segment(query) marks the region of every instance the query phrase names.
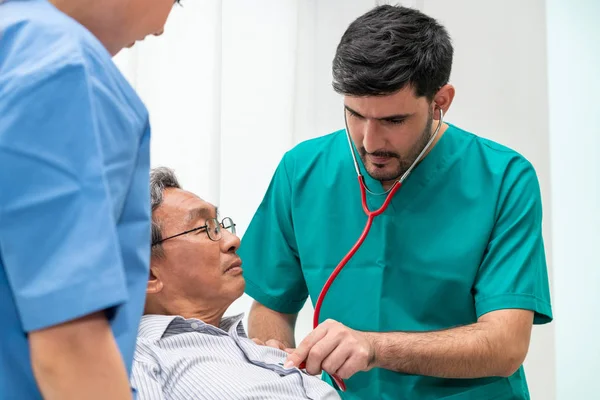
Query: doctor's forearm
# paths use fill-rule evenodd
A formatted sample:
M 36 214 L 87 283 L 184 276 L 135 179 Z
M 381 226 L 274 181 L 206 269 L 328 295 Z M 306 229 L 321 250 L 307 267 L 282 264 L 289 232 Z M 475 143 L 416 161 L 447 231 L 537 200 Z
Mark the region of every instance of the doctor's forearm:
M 273 339 L 277 340 L 283 343 L 285 347 L 294 348 L 295 346 L 294 332 L 297 314 L 284 314 L 273 310 L 255 301 L 252 306 L 250 311 L 248 325 L 249 337 L 259 339 L 264 342 Z
M 403 332 L 383 333 L 372 333 L 371 339 L 375 348 L 375 359 L 374 366 L 404 373 L 449 378 L 475 378 L 493 376 L 511 376 L 523 362 L 525 352 L 518 343 L 507 338 L 503 331 L 486 323 L 479 322 L 474 324 L 442 331 L 407 333 Z
M 29 333 L 32 368 L 39 388 L 45 399 L 131 399 L 131 391 L 125 367 L 106 317 L 103 312 L 60 325 Z

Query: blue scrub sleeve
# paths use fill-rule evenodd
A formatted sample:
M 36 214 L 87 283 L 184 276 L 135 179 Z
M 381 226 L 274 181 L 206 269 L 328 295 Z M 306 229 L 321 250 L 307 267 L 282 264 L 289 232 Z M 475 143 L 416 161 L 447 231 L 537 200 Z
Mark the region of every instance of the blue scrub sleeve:
M 0 120 L 0 253 L 23 328 L 27 332 L 52 326 L 121 304 L 128 299 L 125 279 L 116 230 L 115 216 L 105 182 L 102 151 L 96 133 L 96 125 L 88 75 L 84 64 L 66 61 L 64 65 L 37 78 L 20 79 L 14 90 L 0 96 L 0 110 L 9 110 Z
M 260 303 L 267 307 L 279 312 L 293 314 L 298 313 L 303 306 L 308 296 L 308 292 L 298 257 L 291 207 L 292 199 L 292 190 L 288 165 L 290 161 L 288 153 L 281 161 L 271 181 L 263 200 L 243 237 L 239 253 L 243 261 L 246 284 L 246 293 Z
M 515 159 L 509 166 L 503 182 L 497 206 L 496 221 L 481 265 L 477 275 L 474 287 L 476 312 L 478 317 L 491 311 L 503 309 L 525 309 L 534 311 L 534 323 L 539 324 L 550 322 L 552 318 L 548 277 L 542 232 L 542 204 L 539 184 L 534 168 L 525 159 Z

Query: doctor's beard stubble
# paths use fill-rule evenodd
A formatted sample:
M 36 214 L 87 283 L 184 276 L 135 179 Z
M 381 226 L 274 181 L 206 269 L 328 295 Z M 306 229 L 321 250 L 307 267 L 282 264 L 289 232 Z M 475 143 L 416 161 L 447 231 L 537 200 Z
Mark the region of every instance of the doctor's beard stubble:
M 432 134 L 433 120 L 433 114 L 431 111 L 429 114 L 427 123 L 417 142 L 405 157 L 397 153 L 383 150 L 370 153 L 367 153 L 363 145 L 359 149 L 359 153 L 362 161 L 369 175 L 374 179 L 384 182 L 393 181 L 398 179 L 409 169 L 423 149 L 427 146 Z M 378 157 L 388 157 L 398 160 L 398 167 L 392 172 L 388 172 L 378 171 L 383 165 L 367 163 L 367 155 Z

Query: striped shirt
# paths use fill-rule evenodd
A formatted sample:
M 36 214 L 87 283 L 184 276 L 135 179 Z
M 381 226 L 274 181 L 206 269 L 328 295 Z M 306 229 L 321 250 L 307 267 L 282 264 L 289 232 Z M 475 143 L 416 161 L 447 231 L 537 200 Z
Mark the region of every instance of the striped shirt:
M 309 375 L 297 369 L 283 369 L 283 363 L 287 354 L 281 350 L 256 344 L 246 336 L 242 323 L 242 315 L 223 319 L 219 328 L 205 323 L 197 319 L 185 319 L 179 316 L 145 315 L 140 323 L 132 373 L 132 385 L 137 391 L 139 400 L 170 399 L 174 400 L 201 399 L 219 400 L 234 399 L 261 399 L 295 400 L 300 399 L 327 400 L 340 398 L 336 391 L 318 377 Z

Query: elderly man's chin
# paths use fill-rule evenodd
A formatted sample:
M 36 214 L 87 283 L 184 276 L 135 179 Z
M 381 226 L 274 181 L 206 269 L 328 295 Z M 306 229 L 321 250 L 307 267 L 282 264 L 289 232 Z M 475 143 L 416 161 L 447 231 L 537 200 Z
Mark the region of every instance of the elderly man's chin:
M 234 301 L 241 297 L 244 293 L 246 284 L 243 275 L 243 270 L 239 267 L 234 271 L 228 271 L 224 274 L 229 278 L 230 282 L 229 283 L 233 293 L 235 293 L 235 298 L 231 299 Z

